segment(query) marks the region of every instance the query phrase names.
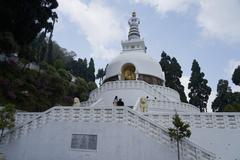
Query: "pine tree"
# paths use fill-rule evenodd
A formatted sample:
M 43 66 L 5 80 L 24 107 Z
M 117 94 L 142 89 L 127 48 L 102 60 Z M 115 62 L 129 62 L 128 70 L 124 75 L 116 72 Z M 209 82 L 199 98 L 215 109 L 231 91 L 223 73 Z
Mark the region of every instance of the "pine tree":
M 190 125 L 182 121 L 178 114 L 176 113 L 173 118 L 173 121 L 172 122 L 174 126 L 173 128 L 168 128 L 168 132 L 171 139 L 171 140 L 175 140 L 177 143 L 178 156 L 178 160 L 180 160 L 180 157 L 179 144 L 183 138 L 187 137 L 188 139 L 191 135 L 191 131 L 189 129 Z
M 224 107 L 228 104 L 231 103 L 232 95 L 232 91 L 229 85 L 228 86 L 228 81 L 226 80 L 221 79 L 218 81 L 217 88 L 217 95 L 213 102 L 212 103 L 212 109 L 215 113 L 215 111 L 219 112 L 223 112 L 224 111 Z
M 99 68 L 101 69 L 98 69 L 98 72 L 96 76 L 96 79 L 99 79 L 99 84 L 101 87 L 103 80 L 104 75 L 105 77 L 105 70 L 104 72 L 103 68 Z
M 232 76 L 232 80 L 235 85 L 239 85 L 240 87 L 240 64 L 234 71 L 233 75 Z
M 86 80 L 90 81 L 95 82 L 95 70 L 94 61 L 91 57 L 87 71 L 88 75 L 88 79 Z
M 180 98 L 182 102 L 187 102 L 187 99 L 184 90 L 184 86 L 181 84 L 180 79 L 182 76 L 182 72 L 180 64 L 177 61 L 175 57 L 172 58 L 169 56 L 163 51 L 161 55 L 161 59 L 160 62 L 159 62 L 165 74 L 165 84 L 166 86 L 171 88 L 175 90 L 180 94 Z
M 189 98 L 190 98 L 189 103 L 194 105 L 198 107 L 202 113 L 203 112 L 206 111 L 207 104 L 209 97 L 209 96 L 211 93 L 211 88 L 207 85 L 208 81 L 205 79 L 204 78 L 205 74 L 202 72 L 201 71 L 200 67 L 197 61 L 194 59 L 191 70 L 192 71 L 190 81 L 188 85 L 188 89 L 190 89 Z

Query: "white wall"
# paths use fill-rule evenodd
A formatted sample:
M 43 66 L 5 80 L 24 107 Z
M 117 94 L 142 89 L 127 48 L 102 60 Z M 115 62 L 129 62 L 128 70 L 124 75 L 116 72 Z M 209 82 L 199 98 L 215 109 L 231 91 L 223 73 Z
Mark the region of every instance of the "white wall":
M 190 140 L 200 146 L 216 154 L 217 156 L 217 160 L 240 160 L 240 130 L 238 129 L 232 129 L 224 128 L 226 129 L 208 128 L 191 128 L 192 134 Z
M 14 141 L 5 146 L 4 151 L 7 160 L 80 160 L 149 160 L 172 160 L 177 159 L 177 154 L 172 152 L 171 150 L 164 145 L 156 142 L 150 137 L 148 137 L 138 130 L 121 123 L 112 123 L 68 122 L 52 122 L 40 128 L 38 128 Z M 70 146 L 71 144 L 71 134 L 98 134 L 97 146 L 97 150 L 95 151 L 72 150 Z

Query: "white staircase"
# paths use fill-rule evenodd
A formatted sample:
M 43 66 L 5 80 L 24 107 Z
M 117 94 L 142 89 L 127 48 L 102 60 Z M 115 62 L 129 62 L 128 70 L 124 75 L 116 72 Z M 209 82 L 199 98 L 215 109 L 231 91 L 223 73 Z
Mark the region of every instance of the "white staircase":
M 175 152 L 176 150 L 176 144 L 169 138 L 167 130 L 161 126 L 157 123 L 135 111 L 126 107 L 107 107 L 102 106 L 101 107 L 54 107 L 42 113 L 31 120 L 17 127 L 5 134 L 2 142 L 6 144 L 10 143 L 16 139 L 24 135 L 31 134 L 31 130 L 32 131 L 54 121 L 82 122 L 97 123 L 101 122 L 108 123 L 115 122 L 122 123 L 135 128 L 142 132 L 147 136 L 151 137 L 159 143 L 164 144 L 170 148 Z M 182 147 L 183 149 L 181 153 L 182 159 L 187 160 L 212 160 L 216 158 L 214 154 L 194 144 L 185 138 L 182 142 Z

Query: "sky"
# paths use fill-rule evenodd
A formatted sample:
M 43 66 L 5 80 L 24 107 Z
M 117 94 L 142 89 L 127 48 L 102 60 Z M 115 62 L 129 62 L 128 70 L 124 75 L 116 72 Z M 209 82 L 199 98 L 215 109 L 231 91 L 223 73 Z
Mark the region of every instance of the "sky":
M 169 55 L 177 59 L 182 68 L 183 74 L 181 81 L 185 88 L 185 92 L 188 93 L 187 87 L 191 71 L 191 67 L 193 59 L 198 60 L 202 72 L 204 72 L 209 85 L 212 89 L 212 93 L 209 100 L 208 109 L 210 111 L 212 101 L 216 95 L 216 88 L 219 79 L 226 79 L 234 91 L 240 91 L 240 87 L 234 85 L 230 79 L 234 70 L 240 63 L 240 0 L 58 0 L 59 6 L 57 10 L 58 18 L 58 22 L 55 26 L 53 39 L 63 47 L 69 50 L 77 52 L 77 57 L 90 59 L 90 56 L 94 58 L 96 70 L 102 68 L 121 52 L 121 41 L 126 40 L 129 28 L 127 22 L 131 15 L 132 11 L 136 11 L 137 15 L 140 19 L 140 24 L 139 28 L 141 36 L 145 41 L 147 48 L 147 53 L 159 63 L 160 57 L 163 50 Z

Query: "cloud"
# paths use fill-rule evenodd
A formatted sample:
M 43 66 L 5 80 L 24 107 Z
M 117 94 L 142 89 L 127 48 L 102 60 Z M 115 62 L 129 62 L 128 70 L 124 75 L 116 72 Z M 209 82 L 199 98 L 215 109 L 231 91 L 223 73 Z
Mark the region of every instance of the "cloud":
M 188 93 L 189 95 L 190 90 L 188 89 L 188 85 L 190 78 L 190 76 L 182 76 L 180 79 L 181 84 L 184 86 L 184 91 L 187 97 L 187 100 L 189 100 Z
M 59 4 L 58 10 L 61 14 L 69 19 L 69 23 L 73 23 L 79 27 L 80 32 L 84 34 L 87 40 L 91 46 L 93 56 L 97 58 L 106 59 L 108 60 L 114 57 L 119 51 L 113 47 L 115 43 L 119 43 L 123 36 L 125 32 L 123 25 L 122 27 L 121 19 L 116 14 L 114 9 L 106 5 L 103 1 L 95 0 L 85 3 L 80 0 L 58 0 Z
M 197 13 L 196 19 L 197 25 L 201 28 L 201 32 L 204 37 L 218 39 L 229 44 L 236 43 L 240 43 L 240 0 L 229 0 L 231 1 L 225 0 L 131 0 L 132 2 L 139 3 L 150 6 L 156 9 L 161 15 L 166 14 L 169 12 L 174 12 L 178 13 L 187 12 L 191 10 L 189 9 L 194 7 L 194 9 Z
M 232 80 L 232 76 L 234 71 L 240 64 L 240 60 L 234 59 L 230 59 L 232 60 L 229 60 L 227 65 L 225 69 L 224 70 L 224 71 L 226 74 L 227 79 L 229 80 L 230 84 L 231 87 L 233 92 L 240 92 L 240 87 L 235 85 L 230 82 L 232 82 L 231 78 Z
M 212 112 L 212 108 L 211 107 L 212 103 L 216 97 L 217 92 L 212 90 L 208 100 L 207 106 L 207 110 L 208 112 Z
M 131 0 L 136 3 L 141 3 L 147 5 L 148 5 L 155 8 L 159 13 L 164 14 L 168 12 L 178 12 L 178 13 L 187 11 L 192 4 L 196 2 L 196 0 Z
M 238 0 L 232 0 L 228 1 L 224 0 L 201 0 L 200 3 L 200 10 L 198 15 L 197 18 L 198 25 L 202 28 L 202 32 L 204 36 L 220 39 L 226 42 L 231 43 L 239 43 L 240 41 L 240 1 Z
M 227 66 L 224 70 L 227 75 L 227 76 L 231 78 L 234 71 L 237 67 L 238 66 L 240 65 L 240 60 L 232 59 L 230 61 L 229 59 Z

